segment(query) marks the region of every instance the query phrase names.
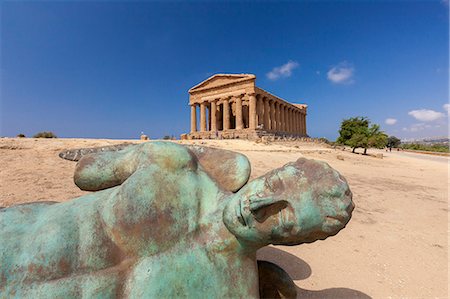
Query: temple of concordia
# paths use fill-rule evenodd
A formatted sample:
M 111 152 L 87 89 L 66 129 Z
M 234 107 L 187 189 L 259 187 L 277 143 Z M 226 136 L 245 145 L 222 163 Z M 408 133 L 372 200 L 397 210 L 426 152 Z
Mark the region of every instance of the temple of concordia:
M 191 106 L 191 131 L 186 137 L 190 139 L 242 138 L 251 139 L 269 135 L 277 137 L 307 137 L 306 123 L 307 105 L 290 103 L 260 88 L 255 85 L 256 76 L 251 74 L 216 74 L 190 89 L 189 105 Z M 197 117 L 199 113 L 200 119 L 198 127 Z

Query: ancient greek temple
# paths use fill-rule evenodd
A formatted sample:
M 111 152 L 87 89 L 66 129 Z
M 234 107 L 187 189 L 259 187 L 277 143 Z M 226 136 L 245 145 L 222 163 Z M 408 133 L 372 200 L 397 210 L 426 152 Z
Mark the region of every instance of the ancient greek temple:
M 266 135 L 303 137 L 307 137 L 306 123 L 307 105 L 290 103 L 260 88 L 255 85 L 256 76 L 251 74 L 216 74 L 190 89 L 189 104 L 191 108 L 191 130 L 186 138 L 193 139 L 238 138 L 252 139 Z

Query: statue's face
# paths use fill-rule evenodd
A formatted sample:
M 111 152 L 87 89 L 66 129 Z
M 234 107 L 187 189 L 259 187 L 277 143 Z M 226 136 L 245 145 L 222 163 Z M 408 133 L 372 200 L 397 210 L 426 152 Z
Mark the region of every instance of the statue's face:
M 230 200 L 224 211 L 224 222 L 228 229 L 239 239 L 260 245 L 275 244 L 294 245 L 304 243 L 308 243 L 334 235 L 345 226 L 350 219 L 354 205 L 352 201 L 352 194 L 347 183 L 343 177 L 326 163 L 302 158 L 294 163 L 290 163 L 265 175 L 254 180 L 244 187 Z

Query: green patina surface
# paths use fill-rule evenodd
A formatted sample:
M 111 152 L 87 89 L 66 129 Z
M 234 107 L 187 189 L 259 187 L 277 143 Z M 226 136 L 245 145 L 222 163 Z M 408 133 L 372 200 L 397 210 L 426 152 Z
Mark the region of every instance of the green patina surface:
M 187 147 L 168 142 L 150 142 L 144 144 L 129 146 L 122 150 L 85 156 L 78 162 L 74 177 L 76 184 L 82 189 L 97 192 L 62 203 L 35 203 L 15 206 L 0 210 L 0 298 L 172 298 L 176 297 L 197 298 L 259 298 L 258 281 L 267 281 L 259 279 L 256 258 L 256 250 L 269 244 L 295 245 L 312 242 L 335 234 L 349 222 L 353 208 L 352 195 L 344 178 L 325 163 L 306 159 L 299 159 L 248 183 L 250 164 L 245 156 L 228 151 L 192 146 Z M 282 270 L 271 265 L 260 273 L 272 272 L 288 289 L 293 286 L 287 275 L 283 278 Z

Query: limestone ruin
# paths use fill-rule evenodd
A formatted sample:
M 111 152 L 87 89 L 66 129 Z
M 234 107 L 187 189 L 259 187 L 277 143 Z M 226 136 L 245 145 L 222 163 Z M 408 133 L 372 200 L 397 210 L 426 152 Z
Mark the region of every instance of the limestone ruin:
M 279 137 L 307 137 L 306 123 L 307 105 L 290 103 L 260 88 L 255 85 L 256 76 L 251 74 L 216 74 L 195 86 L 189 90 L 189 104 L 191 108 L 191 132 L 186 135 L 188 139 L 223 139 L 236 138 L 253 139 L 267 135 Z M 200 119 L 198 128 L 197 108 L 199 108 Z

